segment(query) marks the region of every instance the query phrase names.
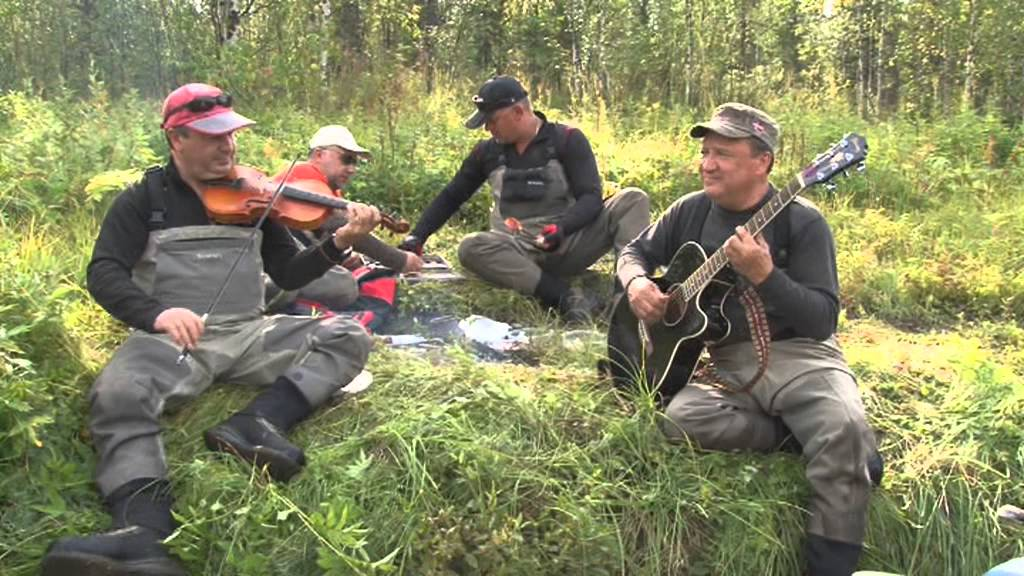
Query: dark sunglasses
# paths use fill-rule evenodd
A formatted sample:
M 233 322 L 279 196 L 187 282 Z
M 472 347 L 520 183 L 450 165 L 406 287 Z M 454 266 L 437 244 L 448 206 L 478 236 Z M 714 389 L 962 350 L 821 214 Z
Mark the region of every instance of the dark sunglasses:
M 186 109 L 194 113 L 200 113 L 212 110 L 215 106 L 220 106 L 228 108 L 232 107 L 232 98 L 229 93 L 223 92 L 216 96 L 210 96 L 198 97 L 184 104 L 174 108 L 165 115 L 165 121 L 177 112 Z
M 360 163 L 360 156 L 351 153 L 339 147 L 331 147 L 331 149 L 338 152 L 341 163 L 346 166 L 354 166 Z

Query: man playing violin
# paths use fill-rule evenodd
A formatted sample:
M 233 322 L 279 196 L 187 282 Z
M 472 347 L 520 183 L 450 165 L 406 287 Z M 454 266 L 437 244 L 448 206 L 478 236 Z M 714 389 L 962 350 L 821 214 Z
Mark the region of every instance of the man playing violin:
M 484 83 L 473 100 L 478 110 L 465 122 L 468 129 L 486 128 L 493 137 L 477 143 L 455 176 L 426 209 L 411 234 L 399 247 L 421 253 L 424 244 L 485 181 L 490 183 L 493 199 L 489 230 L 468 235 L 459 245 L 458 256 L 463 266 L 489 283 L 537 298 L 543 305 L 559 311 L 566 320 L 573 322 L 589 319 L 591 305 L 578 291 L 570 289 L 567 279 L 584 271 L 613 247 L 617 252 L 649 224 L 649 201 L 642 189 L 627 188 L 603 202 L 601 180 L 590 144 L 580 130 L 548 121 L 542 113 L 534 111 L 526 91 L 515 78 L 500 75 Z
M 282 316 L 262 317 L 264 270 L 284 289 L 299 288 L 347 258 L 353 244 L 376 225 L 380 216 L 374 208 L 352 202 L 348 208 L 348 221 L 329 237 L 300 252 L 286 227 L 268 218 L 261 227 L 218 224 L 211 219 L 200 193 L 206 181 L 229 178 L 235 165 L 235 132 L 254 123 L 233 111 L 230 96 L 214 86 L 189 83 L 171 92 L 163 104 L 163 126 L 171 154 L 166 166 L 148 170 L 143 180 L 120 193 L 104 218 L 87 271 L 88 290 L 103 308 L 133 329 L 96 380 L 90 394 L 90 429 L 98 454 L 96 482 L 112 517 L 112 531 L 87 536 L 63 538 L 52 544 L 43 560 L 43 575 L 186 574 L 161 543 L 175 528 L 171 513 L 171 495 L 159 421 L 161 413 L 201 394 L 215 379 L 267 387 L 244 408 L 203 435 L 209 449 L 231 453 L 268 471 L 275 480 L 287 481 L 305 465 L 305 454 L 284 435 L 363 370 L 372 342 L 360 324 L 338 317 L 323 319 Z M 217 304 L 208 317 L 202 315 L 215 300 Z
M 397 249 L 369 234 L 356 240 L 352 246 L 356 254 L 342 266 L 337 266 L 297 291 L 271 295 L 276 286 L 268 286 L 273 307 L 279 307 L 285 302 L 298 298 L 319 302 L 334 310 L 344 309 L 358 298 L 358 287 L 355 279 L 348 269 L 361 265 L 360 253 L 377 261 L 386 267 L 399 272 L 412 273 L 419 271 L 423 263 L 419 255 L 413 252 Z M 289 182 L 302 181 L 317 181 L 326 184 L 340 197 L 345 187 L 358 170 L 360 162 L 369 157 L 369 150 L 359 145 L 352 134 L 346 127 L 338 125 L 328 125 L 320 128 L 310 140 L 308 160 L 297 164 L 289 171 L 283 171 L 275 176 L 275 180 L 281 180 L 287 175 Z M 348 221 L 344 212 L 337 212 L 314 231 L 292 229 L 292 233 L 303 246 L 322 240 Z
M 732 269 L 724 271 L 730 282 L 752 287 L 763 303 L 770 333 L 766 371 L 759 379 L 751 380 L 759 367 L 743 305 L 729 297 L 721 306 L 732 327 L 725 339 L 709 347 L 712 363 L 722 382 L 715 386 L 702 382 L 690 382 L 670 399 L 661 428 L 672 442 L 688 440 L 706 449 L 770 451 L 779 449 L 792 436 L 802 447 L 812 492 L 806 544 L 807 572 L 810 576 L 850 576 L 861 553 L 872 481 L 881 480 L 881 462 L 854 377 L 835 339 L 839 307 L 835 253 L 832 235 L 822 214 L 809 202 L 798 197 L 755 237 L 742 226 L 777 193 L 768 179 L 775 160 L 780 130 L 778 124 L 762 110 L 730 102 L 717 108 L 709 121 L 695 125 L 689 134 L 702 140 L 700 172 L 705 189 L 679 198 L 663 215 L 625 248 L 619 260 L 618 274 L 637 319 L 651 324 L 665 317 L 669 299 L 647 275 L 667 264 L 686 241 L 698 242 L 708 255 L 722 247 Z M 739 389 L 752 380 L 754 386 L 745 391 Z

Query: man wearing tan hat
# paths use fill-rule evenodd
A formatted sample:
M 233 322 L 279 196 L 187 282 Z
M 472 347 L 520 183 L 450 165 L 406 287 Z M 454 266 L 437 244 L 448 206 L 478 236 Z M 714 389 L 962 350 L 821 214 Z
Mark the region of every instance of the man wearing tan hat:
M 53 543 L 42 561 L 43 576 L 88 576 L 129 574 L 182 575 L 186 572 L 161 544 L 174 530 L 171 493 L 159 419 L 162 413 L 202 394 L 216 379 L 266 388 L 249 405 L 203 435 L 208 449 L 233 454 L 267 471 L 276 480 L 287 481 L 305 465 L 305 454 L 284 435 L 363 370 L 372 341 L 360 324 L 341 318 L 263 317 L 263 270 L 285 288 L 299 288 L 345 259 L 355 241 L 373 229 L 380 217 L 374 208 L 354 203 L 348 209 L 349 222 L 327 239 L 299 252 L 287 228 L 269 219 L 257 231 L 246 225 L 213 224 L 200 195 L 205 181 L 229 178 L 235 165 L 235 132 L 254 123 L 233 110 L 231 95 L 207 84 L 187 84 L 171 92 L 163 104 L 162 124 L 171 152 L 166 166 L 148 170 L 142 181 L 129 187 L 115 199 L 102 224 L 87 271 L 88 290 L 103 308 L 133 329 L 96 380 L 90 393 L 90 432 L 98 454 L 96 482 L 112 517 L 112 530 L 97 535 L 64 537 Z
M 493 200 L 489 230 L 468 235 L 459 244 L 458 257 L 463 266 L 491 284 L 532 296 L 571 322 L 587 321 L 594 306 L 580 291 L 570 288 L 568 278 L 578 275 L 610 250 L 618 251 L 650 222 L 648 195 L 638 188 L 626 188 L 604 201 L 601 180 L 589 142 L 580 130 L 549 121 L 542 113 L 534 110 L 524 87 L 513 77 L 496 76 L 483 84 L 473 99 L 477 111 L 465 123 L 470 130 L 485 127 L 492 137 L 477 143 L 453 179 L 427 207 L 412 232 L 399 247 L 420 252 L 424 244 L 485 182 L 489 183 Z
M 650 324 L 662 320 L 669 300 L 647 276 L 659 266 L 667 265 L 682 244 L 696 241 L 708 255 L 723 246 L 730 265 L 720 279 L 739 287 L 751 287 L 763 303 L 771 335 L 766 372 L 749 391 L 738 391 L 759 369 L 744 308 L 735 298 L 726 298 L 721 307 L 733 330 L 721 341 L 708 346 L 713 365 L 721 381 L 716 387 L 704 382 L 691 382 L 673 396 L 665 412 L 663 431 L 671 441 L 691 441 L 705 449 L 777 451 L 790 435 L 802 446 L 812 491 L 806 553 L 809 576 L 849 576 L 855 569 L 861 551 L 872 481 L 880 481 L 881 463 L 854 378 L 835 339 L 839 307 L 835 251 L 831 232 L 823 216 L 811 203 L 798 197 L 755 238 L 741 226 L 777 192 L 769 181 L 779 141 L 779 125 L 763 111 L 740 103 L 719 105 L 709 121 L 695 125 L 689 134 L 702 140 L 701 176 L 705 188 L 678 199 L 661 217 L 624 249 L 617 271 L 636 317 Z
M 320 128 L 310 140 L 308 159 L 295 165 L 289 173 L 283 171 L 274 177 L 280 181 L 287 173 L 289 181 L 310 180 L 326 183 L 339 197 L 357 171 L 360 163 L 370 156 L 370 151 L 359 145 L 350 130 L 340 125 L 327 125 Z M 361 259 L 354 255 L 355 265 L 335 266 L 322 276 L 297 290 L 283 291 L 272 283 L 268 283 L 268 304 L 272 310 L 281 309 L 297 298 L 321 303 L 331 310 L 341 310 L 351 305 L 359 297 L 359 288 L 355 279 L 346 266 L 358 266 Z M 386 267 L 398 272 L 413 273 L 422 269 L 422 260 L 416 253 L 395 248 L 370 233 L 355 241 L 352 247 L 356 253 L 368 256 Z M 339 212 L 329 218 L 317 231 L 292 230 L 293 235 L 304 247 L 328 237 L 347 222 L 346 214 Z

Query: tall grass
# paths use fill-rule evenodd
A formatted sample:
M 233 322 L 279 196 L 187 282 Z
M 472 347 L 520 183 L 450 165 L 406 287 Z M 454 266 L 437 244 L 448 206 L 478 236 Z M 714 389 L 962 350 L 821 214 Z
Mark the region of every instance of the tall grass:
M 537 346 L 538 366 L 487 364 L 457 346 L 421 358 L 378 345 L 370 360 L 376 383 L 368 393 L 322 410 L 294 434 L 310 455 L 309 468 L 288 486 L 271 485 L 258 471 L 204 450 L 200 433 L 246 402 L 252 393 L 223 385 L 166 420 L 165 432 L 181 527 L 169 543 L 195 574 L 752 574 L 793 575 L 799 567 L 807 484 L 796 456 L 719 454 L 666 444 L 657 430 L 658 413 L 649 397 L 616 394 L 595 373 L 601 338 L 582 347 L 551 336 Z M 872 126 L 779 102 L 788 140 L 777 173 L 780 181 L 849 127 L 864 131 L 872 144 L 869 173 L 842 185 L 835 194 L 812 193 L 835 229 L 843 291 L 842 339 L 887 460 L 887 479 L 873 499 L 864 567 L 921 575 L 976 575 L 1001 560 L 1024 553 L 1022 535 L 996 523 L 993 510 L 1005 501 L 1023 501 L 1024 330 L 1019 327 L 1021 258 L 1014 242 L 1024 230 L 1018 207 L 1023 170 L 1013 141 L 1021 134 L 984 118 L 956 117 L 939 126 L 900 121 Z M 58 535 L 103 530 L 106 520 L 90 479 L 94 463 L 86 426 L 86 389 L 125 333 L 85 294 L 83 276 L 99 217 L 115 191 L 164 152 L 151 103 L 136 101 L 45 102 L 11 92 L 0 97 L 0 341 L 0 574 L 34 574 L 47 544 Z M 454 171 L 476 136 L 458 127 L 462 112 L 452 103 L 432 102 L 418 109 L 393 110 L 390 124 L 375 111 L 322 118 L 274 108 L 253 111 L 262 123 L 239 139 L 242 161 L 272 171 L 291 159 L 318 123 L 346 121 L 377 153 L 349 195 L 416 213 Z M 684 133 L 694 114 L 653 114 L 624 121 L 594 116 L 576 120 L 591 138 L 609 183 L 643 186 L 660 208 L 697 183 L 693 170 L 697 149 Z M 528 299 L 470 282 L 403 291 L 406 313 L 446 303 L 454 310 L 558 328 Z M 431 247 L 452 257 L 459 234 L 483 225 L 487 199 L 480 193 L 454 225 L 431 240 Z M 29 166 L 49 166 L 46 179 Z M 74 151 L 72 137 L 88 136 Z

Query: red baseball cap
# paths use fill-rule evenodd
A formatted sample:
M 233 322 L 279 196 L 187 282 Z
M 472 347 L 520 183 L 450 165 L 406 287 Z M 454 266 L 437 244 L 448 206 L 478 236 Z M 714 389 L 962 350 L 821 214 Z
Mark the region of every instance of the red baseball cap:
M 177 88 L 168 95 L 163 104 L 162 111 L 163 120 L 161 128 L 170 129 L 185 126 L 204 134 L 213 135 L 222 135 L 256 123 L 255 122 L 233 111 L 231 96 L 218 88 L 207 84 L 197 83 L 190 83 Z

